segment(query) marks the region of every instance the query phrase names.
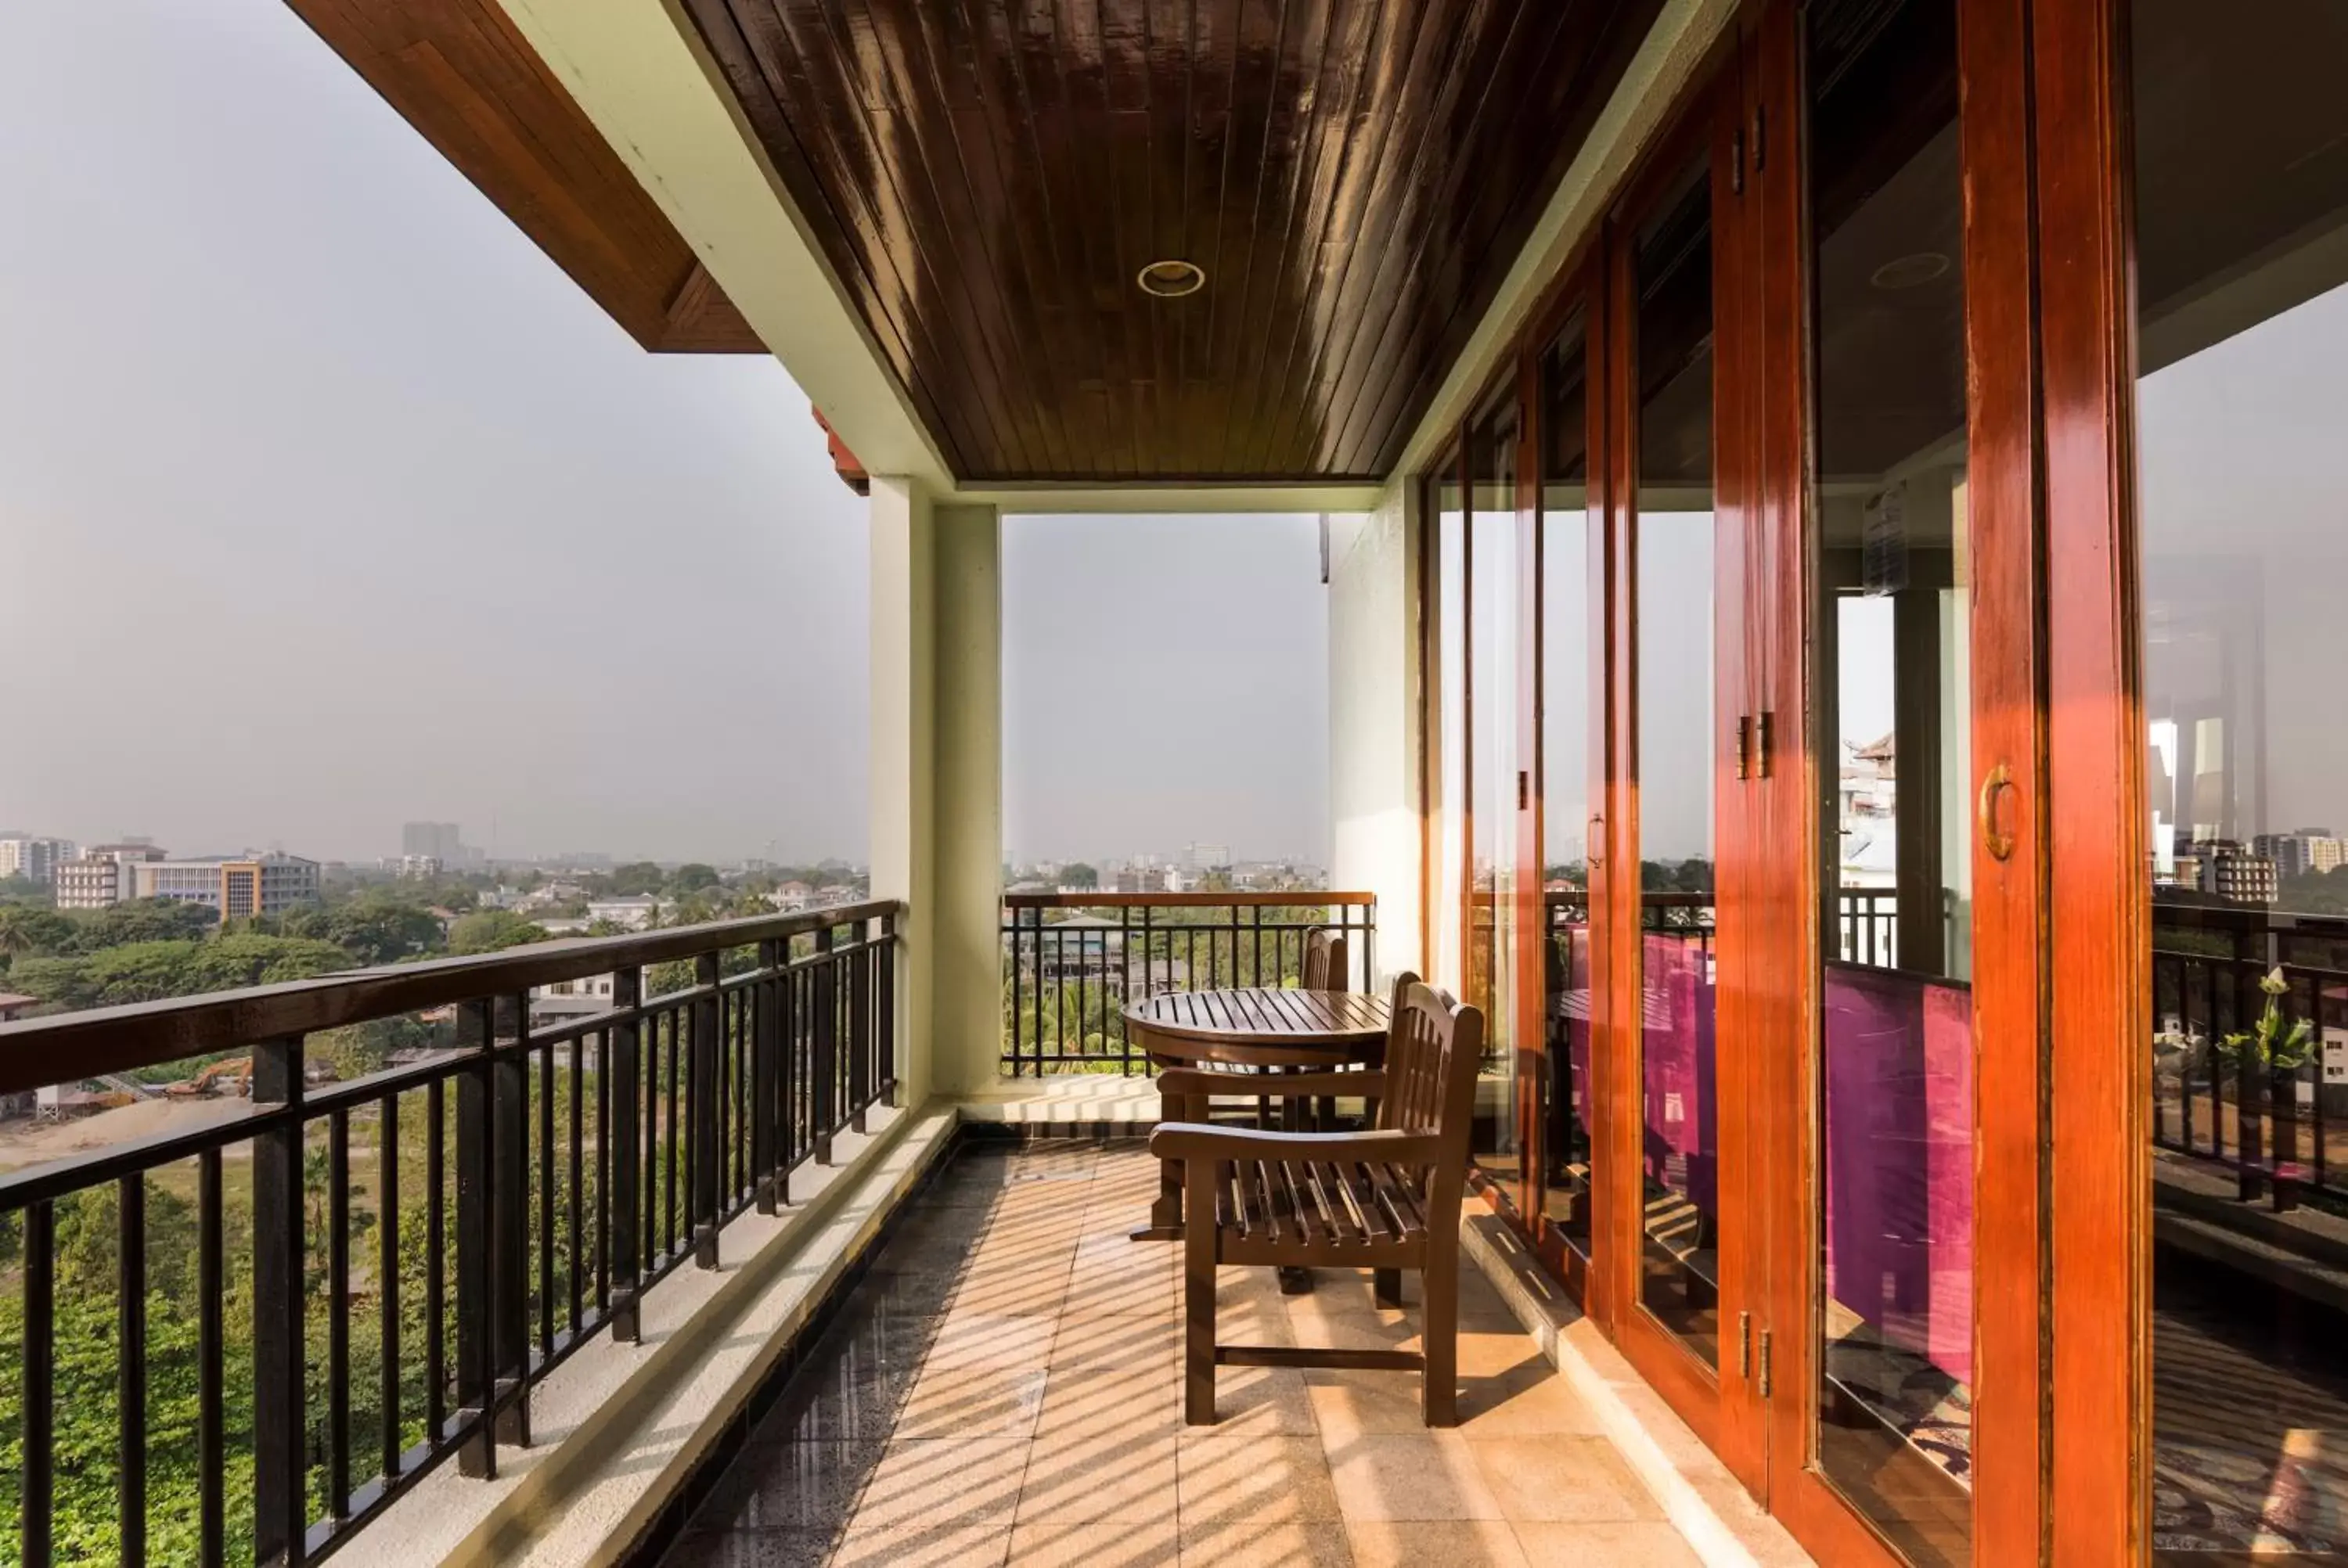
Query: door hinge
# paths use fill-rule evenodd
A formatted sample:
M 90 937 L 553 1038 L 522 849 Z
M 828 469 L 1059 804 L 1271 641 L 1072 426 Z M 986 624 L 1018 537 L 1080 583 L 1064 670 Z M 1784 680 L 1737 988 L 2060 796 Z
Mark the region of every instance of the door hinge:
M 1772 1396 L 1772 1334 L 1765 1328 L 1760 1335 L 1758 1356 L 1758 1390 L 1760 1398 L 1766 1400 Z
M 1738 1316 L 1738 1351 L 1737 1365 L 1739 1377 L 1749 1378 L 1752 1373 L 1753 1337 L 1750 1312 L 1740 1312 Z
M 1517 774 L 1517 804 L 1519 811 L 1529 810 L 1530 799 L 1529 774 L 1529 770 L 1519 770 Z
M 1732 134 L 1732 193 L 1741 196 L 1745 190 L 1745 134 L 1741 127 Z
M 1756 731 L 1756 747 L 1755 772 L 1757 777 L 1766 778 L 1770 776 L 1774 735 L 1774 715 L 1771 711 L 1764 710 L 1758 714 Z
M 1736 721 L 1735 770 L 1736 778 L 1743 780 L 1752 776 L 1752 757 L 1753 724 L 1749 716 L 1740 714 Z

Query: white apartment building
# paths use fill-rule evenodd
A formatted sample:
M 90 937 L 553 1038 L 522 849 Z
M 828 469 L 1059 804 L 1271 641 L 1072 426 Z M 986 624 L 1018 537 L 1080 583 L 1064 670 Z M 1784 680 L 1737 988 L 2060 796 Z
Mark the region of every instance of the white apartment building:
M 76 846 L 70 840 L 26 835 L 0 835 L 0 879 L 17 876 L 43 885 L 53 883 L 57 866 L 76 857 Z
M 607 921 L 626 930 L 644 930 L 653 926 L 667 907 L 664 901 L 651 895 L 639 895 L 591 900 L 587 905 L 589 921 Z
M 139 865 L 163 861 L 164 850 L 142 843 L 92 845 L 80 856 L 57 865 L 54 879 L 57 907 L 61 909 L 102 909 L 137 897 L 135 869 Z

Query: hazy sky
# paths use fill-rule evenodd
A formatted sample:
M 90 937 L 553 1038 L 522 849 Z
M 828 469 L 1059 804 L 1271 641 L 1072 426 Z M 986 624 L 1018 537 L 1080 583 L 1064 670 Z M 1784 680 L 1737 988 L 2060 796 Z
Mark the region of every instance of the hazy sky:
M 182 854 L 273 845 L 327 859 L 396 854 L 403 820 L 447 819 L 506 854 L 584 849 L 664 858 L 865 854 L 868 747 L 864 504 L 835 479 L 803 397 L 771 360 L 648 356 L 276 0 L 14 0 L 0 8 L 0 825 L 91 841 L 137 832 Z M 1012 853 L 1103 856 L 1223 838 L 1242 853 L 1325 855 L 1325 643 L 1313 521 L 1018 518 L 1005 528 Z M 1212 737 L 1252 736 L 1250 771 L 1234 777 Z
M 1005 852 L 1016 860 L 1179 854 L 1189 841 L 1226 845 L 1241 858 L 1298 856 L 1325 866 L 1329 851 L 1326 589 L 1320 585 L 1317 519 L 1289 517 L 1025 517 L 1006 518 L 1004 529 Z

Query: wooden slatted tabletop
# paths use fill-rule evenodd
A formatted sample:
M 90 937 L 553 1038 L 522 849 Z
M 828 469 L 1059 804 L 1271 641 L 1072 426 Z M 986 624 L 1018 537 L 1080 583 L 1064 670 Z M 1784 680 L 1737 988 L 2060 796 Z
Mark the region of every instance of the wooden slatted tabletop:
M 1323 1065 L 1356 1057 L 1363 1047 L 1382 1044 L 1391 1021 L 1389 999 L 1370 994 L 1271 988 L 1162 992 L 1127 1006 L 1124 1019 L 1158 1053 L 1196 1060 L 1222 1060 L 1215 1047 L 1252 1047 L 1297 1052 L 1297 1064 Z M 1194 1059 L 1183 1042 L 1210 1048 Z M 1260 1061 L 1258 1050 L 1249 1050 L 1241 1060 Z

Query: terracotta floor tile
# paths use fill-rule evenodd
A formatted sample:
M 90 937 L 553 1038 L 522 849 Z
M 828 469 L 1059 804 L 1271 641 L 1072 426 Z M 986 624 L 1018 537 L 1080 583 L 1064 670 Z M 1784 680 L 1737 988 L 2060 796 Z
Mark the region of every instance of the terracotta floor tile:
M 1023 1483 L 1014 1521 L 1021 1524 L 1041 1522 L 1086 1522 L 1172 1521 L 1177 1508 L 1177 1438 L 1171 1431 L 1039 1439 L 1034 1446 Z
M 1046 1388 L 1047 1372 L 1040 1366 L 1024 1372 L 980 1368 L 926 1368 L 915 1382 L 891 1436 L 896 1440 L 943 1440 L 988 1437 L 1031 1438 L 1035 1430 Z
M 1104 1440 L 1144 1434 L 1170 1436 L 1183 1428 L 1179 1378 L 1159 1367 L 1118 1371 L 1062 1368 L 1049 1373 L 1035 1434 L 1038 1439 Z
M 1295 1369 L 1252 1367 L 1219 1367 L 1215 1372 L 1217 1424 L 1211 1429 L 1193 1428 L 1189 1430 L 1245 1431 L 1264 1435 L 1312 1436 L 1317 1430 L 1303 1374 Z
M 1520 1522 L 1514 1527 L 1530 1568 L 1699 1568 L 1702 1560 L 1684 1538 L 1666 1522 L 1559 1523 Z
M 1146 1522 L 1085 1523 L 1045 1522 L 1018 1524 L 1013 1532 L 1008 1562 L 1018 1568 L 1175 1568 L 1180 1560 L 1178 1529 L 1170 1517 Z
M 1136 1315 L 1070 1310 L 1060 1315 L 1050 1349 L 1050 1361 L 1055 1368 L 1073 1366 L 1146 1368 L 1158 1372 L 1170 1372 L 1180 1353 L 1183 1337 L 1182 1323 L 1172 1314 L 1159 1320 Z
M 830 1560 L 829 1568 L 989 1568 L 1007 1562 L 1013 1532 L 1007 1526 L 913 1525 L 899 1527 L 852 1529 L 843 1537 Z
M 1195 1526 L 1186 1520 L 1180 1529 L 1181 1560 L 1184 1568 L 1350 1568 L 1354 1559 L 1344 1526 L 1336 1522 L 1323 1521 L 1220 1520 Z
M 949 1311 L 997 1316 L 1056 1314 L 1068 1296 L 1069 1274 L 1065 1267 L 1051 1271 L 1020 1270 L 970 1274 L 959 1281 Z
M 1327 1446 L 1333 1483 L 1348 1521 L 1445 1521 L 1497 1520 L 1503 1517 L 1501 1504 L 1478 1471 L 1476 1456 L 1456 1433 L 1437 1431 L 1406 1435 L 1366 1435 Z
M 1553 1436 L 1464 1439 L 1509 1519 L 1523 1522 L 1623 1522 L 1662 1519 L 1660 1507 L 1606 1439 L 1601 1438 Z
M 1178 1496 L 1188 1555 L 1193 1531 L 1218 1524 L 1263 1523 L 1338 1519 L 1342 1516 L 1328 1464 L 1316 1437 L 1187 1429 L 1178 1442 Z
M 1039 1368 L 1047 1363 L 1059 1322 L 1057 1315 L 1045 1312 L 1011 1314 L 957 1310 L 951 1310 L 943 1319 L 923 1361 L 923 1371 L 940 1368 L 979 1368 L 1002 1370 Z
M 889 1526 L 1009 1524 L 1014 1515 L 1031 1446 L 1020 1439 L 961 1438 L 932 1440 L 900 1440 L 888 1446 L 848 1527 L 850 1532 Z
M 1348 1519 L 1346 1528 L 1357 1568 L 1526 1568 L 1527 1559 L 1511 1526 L 1503 1521 L 1377 1522 Z

